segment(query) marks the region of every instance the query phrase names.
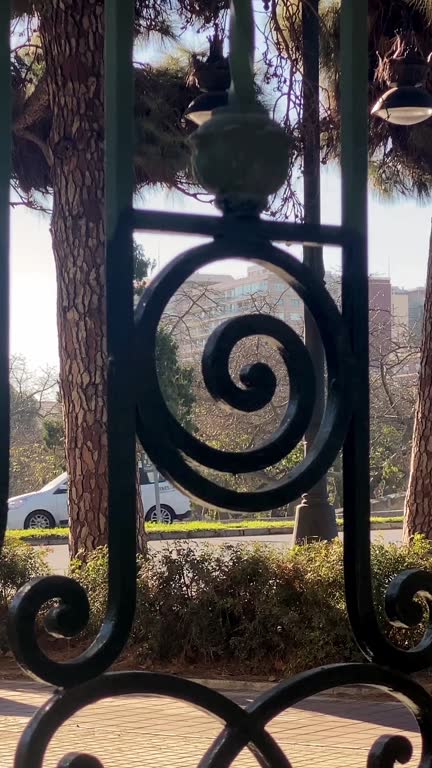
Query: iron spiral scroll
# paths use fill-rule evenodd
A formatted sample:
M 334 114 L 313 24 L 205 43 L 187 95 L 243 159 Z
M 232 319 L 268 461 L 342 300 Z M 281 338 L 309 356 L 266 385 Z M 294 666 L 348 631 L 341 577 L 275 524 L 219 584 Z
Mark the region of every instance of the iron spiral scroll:
M 276 508 L 296 499 L 316 483 L 334 461 L 343 443 L 351 412 L 353 385 L 353 368 L 348 339 L 339 311 L 330 296 L 308 269 L 294 257 L 264 240 L 239 240 L 231 235 L 232 222 L 228 216 L 225 237 L 182 254 L 157 275 L 146 290 L 137 309 L 137 381 L 138 403 L 137 430 L 144 449 L 163 474 L 184 491 L 213 506 L 251 513 Z M 241 387 L 231 379 L 229 371 L 230 354 L 237 343 L 248 336 L 263 335 L 274 344 L 288 373 L 290 384 L 290 399 L 278 430 L 262 445 L 244 452 L 225 451 L 206 445 L 178 423 L 165 404 L 158 379 L 155 350 L 157 330 L 163 311 L 181 284 L 197 270 L 222 258 L 239 259 L 248 258 L 271 268 L 295 290 L 315 319 L 321 331 L 328 372 L 328 393 L 326 410 L 314 448 L 303 462 L 284 479 L 261 491 L 237 491 L 226 488 L 207 478 L 196 466 L 234 475 L 267 469 L 283 459 L 301 442 L 313 412 L 315 389 L 315 376 L 310 356 L 303 342 L 294 330 L 277 318 L 263 314 L 250 314 L 225 321 L 211 334 L 204 349 L 202 368 L 204 382 L 213 399 L 242 412 L 258 411 L 270 402 L 277 387 L 276 376 L 267 364 L 256 363 L 240 371 Z M 151 427 L 157 420 L 158 431 Z

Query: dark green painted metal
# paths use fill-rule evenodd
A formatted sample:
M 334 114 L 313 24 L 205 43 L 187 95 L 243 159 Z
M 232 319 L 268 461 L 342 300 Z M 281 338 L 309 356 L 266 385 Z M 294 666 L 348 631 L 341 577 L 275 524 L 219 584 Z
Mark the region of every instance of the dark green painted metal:
M 10 8 L 8 0 L 3 0 L 0 4 L 0 91 L 1 97 L 0 120 L 0 547 L 2 542 L 6 525 L 9 476 L 9 287 L 9 202 L 11 131 L 10 49 L 9 45 L 10 27 Z
M 124 0 L 120 3 L 115 0 L 106 0 L 105 7 L 106 29 L 105 58 L 105 114 L 106 136 L 106 201 L 107 237 L 108 241 L 114 234 L 121 214 L 131 209 L 132 205 L 134 176 L 133 169 L 134 133 L 134 79 L 132 66 L 134 5 L 133 0 Z
M 252 5 L 252 0 L 233 0 L 231 9 L 230 22 L 230 67 L 232 79 L 230 91 L 230 105 L 243 111 L 256 110 L 256 101 L 254 77 L 255 27 Z
M 350 233 L 342 227 L 333 225 L 324 225 L 302 224 L 288 222 L 270 221 L 263 219 L 238 219 L 232 217 L 235 228 L 239 235 L 246 234 L 276 242 L 295 243 L 314 245 L 342 246 L 350 242 Z M 227 218 L 214 215 L 171 213 L 158 210 L 147 210 L 133 209 L 133 226 L 136 231 L 161 231 L 174 234 L 187 234 L 199 236 L 220 237 L 225 232 L 227 225 Z
M 342 133 L 342 225 L 363 240 L 361 255 L 363 262 L 367 256 L 366 249 L 367 229 L 367 188 L 368 166 L 368 117 L 369 111 L 368 98 L 368 37 L 367 33 L 368 5 L 367 0 L 343 0 L 341 11 L 341 111 Z
M 342 174 L 342 223 L 352 233 L 351 242 L 343 251 L 343 273 L 342 292 L 343 310 L 350 328 L 352 349 L 357 362 L 356 405 L 345 447 L 344 462 L 344 551 L 347 606 L 355 637 L 365 653 L 372 657 L 374 653 L 370 646 L 370 631 L 376 635 L 377 626 L 371 591 L 370 550 L 369 391 L 369 332 L 367 232 L 368 114 L 368 65 L 367 0 L 343 3 L 341 22 L 341 64 Z

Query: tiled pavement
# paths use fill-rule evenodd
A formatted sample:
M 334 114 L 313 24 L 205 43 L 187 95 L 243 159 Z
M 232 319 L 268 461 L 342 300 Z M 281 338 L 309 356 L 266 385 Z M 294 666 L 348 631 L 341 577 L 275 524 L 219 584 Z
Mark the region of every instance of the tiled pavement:
M 107 768 L 194 768 L 221 728 L 207 713 L 174 701 L 151 696 L 130 696 L 106 700 L 84 709 L 60 729 L 52 741 L 43 768 L 55 768 L 63 754 L 74 751 L 88 752 L 98 757 Z M 366 766 L 368 750 L 380 735 L 405 733 L 415 746 L 411 765 L 418 765 L 420 753 L 420 740 L 416 724 L 409 713 L 399 705 L 386 700 L 376 702 L 363 698 L 353 700 L 334 697 L 321 698 L 316 697 L 278 716 L 268 727 L 289 758 L 293 768 L 316 766 L 340 768 L 358 768 Z M 48 689 L 29 682 L 0 682 L 0 768 L 12 768 L 14 751 L 19 735 L 31 716 L 50 694 Z M 249 752 L 244 752 L 233 765 L 243 768 L 258 765 Z M 246 693 L 233 695 L 240 704 L 246 704 L 252 698 Z

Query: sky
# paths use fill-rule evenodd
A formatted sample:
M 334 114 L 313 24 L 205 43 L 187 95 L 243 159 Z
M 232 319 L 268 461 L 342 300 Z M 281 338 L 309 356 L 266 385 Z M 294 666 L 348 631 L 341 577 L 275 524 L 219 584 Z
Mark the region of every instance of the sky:
M 56 322 L 56 282 L 49 227 L 49 216 L 19 207 L 11 210 L 11 353 L 24 355 L 33 368 L 58 364 L 58 348 Z M 369 207 L 369 272 L 391 277 L 393 285 L 408 288 L 424 285 L 426 274 L 428 246 L 432 212 L 432 206 L 421 206 L 415 201 L 382 202 L 370 194 Z M 176 255 L 199 242 L 198 238 L 151 234 L 136 237 L 148 254 L 161 268 Z M 198 203 L 176 193 L 161 192 L 150 194 L 138 203 L 144 207 L 184 212 L 211 213 L 211 205 Z M 324 171 L 322 178 L 322 222 L 338 224 L 340 220 L 340 187 L 336 171 Z M 229 272 L 237 276 L 246 270 L 247 264 L 222 262 L 208 269 L 213 272 Z M 339 265 L 339 254 L 333 250 L 325 253 L 326 269 L 337 269 Z
M 24 355 L 34 368 L 58 364 L 58 346 L 56 324 L 56 283 L 49 228 L 49 216 L 19 207 L 11 211 L 11 353 Z M 424 284 L 425 280 L 432 205 L 422 207 L 415 201 L 379 202 L 371 193 L 369 209 L 369 271 L 382 275 L 390 275 L 394 285 L 409 288 Z M 177 254 L 199 242 L 198 238 L 154 234 L 137 236 L 137 240 L 143 245 L 147 254 L 161 267 Z M 184 212 L 210 213 L 210 204 L 200 204 L 178 193 L 166 192 L 152 192 L 136 203 L 145 207 Z M 322 223 L 340 224 L 340 185 L 336 168 L 322 168 Z M 150 44 L 136 49 L 134 58 L 153 63 L 165 57 L 176 48 L 167 44 L 162 47 Z M 187 32 L 182 37 L 182 45 L 189 50 L 207 50 L 206 40 Z M 246 264 L 226 263 L 211 266 L 210 271 L 230 272 L 235 275 L 246 270 Z M 325 258 L 327 269 L 339 269 L 341 255 L 334 251 L 326 251 Z M 260 60 L 260 23 L 257 28 L 257 60 Z M 263 15 L 262 6 L 260 1 L 255 8 L 257 22 Z

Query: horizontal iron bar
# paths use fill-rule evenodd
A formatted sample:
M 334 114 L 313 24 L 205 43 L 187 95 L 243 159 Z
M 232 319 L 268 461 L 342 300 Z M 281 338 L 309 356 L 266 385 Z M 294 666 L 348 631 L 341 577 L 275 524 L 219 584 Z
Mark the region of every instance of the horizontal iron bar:
M 233 217 L 233 225 L 240 235 L 243 229 L 249 238 L 253 235 L 270 241 L 342 247 L 350 242 L 351 236 L 347 229 L 340 226 L 307 224 L 271 221 L 260 219 Z M 227 217 L 197 214 L 168 213 L 160 211 L 133 209 L 133 226 L 135 230 L 161 232 L 220 238 L 230 230 L 227 224 Z

